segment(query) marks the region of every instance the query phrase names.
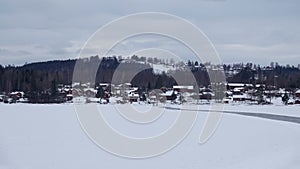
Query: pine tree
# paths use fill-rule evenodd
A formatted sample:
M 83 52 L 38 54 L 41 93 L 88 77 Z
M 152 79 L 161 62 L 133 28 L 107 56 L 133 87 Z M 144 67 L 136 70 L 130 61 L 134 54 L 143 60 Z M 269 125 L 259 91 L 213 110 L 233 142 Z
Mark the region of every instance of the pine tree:
M 289 97 L 287 93 L 286 92 L 282 98 L 283 103 L 286 105 L 288 104 Z
M 52 96 L 56 96 L 57 94 L 57 83 L 55 79 L 51 81 L 51 94 Z
M 100 85 L 100 88 L 99 86 L 96 94 L 96 98 L 100 98 L 100 101 L 103 97 L 104 99 L 105 93 L 102 87 Z

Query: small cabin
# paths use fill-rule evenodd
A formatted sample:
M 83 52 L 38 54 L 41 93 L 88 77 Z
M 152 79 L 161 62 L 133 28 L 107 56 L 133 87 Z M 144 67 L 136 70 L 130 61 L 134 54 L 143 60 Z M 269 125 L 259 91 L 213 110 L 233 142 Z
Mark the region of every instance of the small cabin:
M 139 94 L 132 92 L 128 94 L 128 96 L 130 103 L 134 102 L 138 102 L 139 96 Z
M 177 97 L 177 91 L 171 90 L 167 91 L 166 92 L 161 94 L 161 96 L 166 98 L 166 100 L 175 100 Z
M 300 90 L 297 90 L 295 93 L 295 97 L 300 98 Z

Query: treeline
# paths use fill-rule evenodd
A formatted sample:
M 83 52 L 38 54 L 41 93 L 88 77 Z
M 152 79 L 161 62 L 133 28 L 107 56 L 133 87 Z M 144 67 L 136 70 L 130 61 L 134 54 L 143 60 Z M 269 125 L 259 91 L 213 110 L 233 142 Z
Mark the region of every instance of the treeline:
M 54 61 L 34 63 L 30 64 L 26 64 L 23 66 L 8 66 L 4 67 L 0 65 L 0 92 L 23 91 L 27 92 L 30 91 L 40 91 L 51 90 L 52 86 L 60 83 L 63 84 L 70 84 L 72 80 L 72 73 L 76 60 L 67 60 L 63 61 Z
M 95 83 L 105 82 L 108 83 L 112 82 L 117 84 L 127 82 L 130 78 L 132 84 L 143 89 L 152 89 L 164 87 L 171 87 L 177 83 L 173 77 L 175 73 L 179 78 L 183 79 L 187 78 L 188 71 L 175 71 L 171 74 L 167 74 L 167 72 L 163 72 L 162 74 L 154 74 L 150 64 L 137 63 L 139 62 L 122 63 L 122 59 L 115 57 L 106 57 L 101 59 L 96 56 L 85 59 L 75 60 L 52 61 L 27 64 L 20 66 L 8 66 L 4 67 L 0 65 L 0 92 L 24 91 L 25 92 L 43 92 L 54 93 L 53 88 L 59 84 L 67 84 L 71 85 L 73 79 L 73 75 L 75 64 L 80 67 L 76 67 L 76 74 L 79 79 L 75 79 L 76 82 L 82 82 L 80 83 L 90 82 L 95 80 Z M 194 72 L 197 80 L 200 85 L 206 85 L 210 83 L 206 72 Z M 98 69 L 95 77 L 93 74 L 95 67 Z M 188 78 L 187 80 L 182 80 L 187 84 L 191 84 Z M 155 58 L 151 60 L 160 61 Z
M 290 65 L 282 66 L 277 63 L 276 65 L 271 64 L 270 66 L 261 66 L 250 63 L 248 63 L 239 68 L 240 72 L 238 73 L 233 76 L 227 77 L 228 82 L 238 82 L 254 84 L 265 84 L 268 86 L 273 86 L 277 88 L 281 88 L 292 89 L 300 88 L 300 72 L 299 68 Z M 224 68 L 225 72 L 228 72 L 230 66 L 228 65 L 224 65 Z
M 179 85 L 194 85 L 189 75 L 191 71 L 194 76 L 198 86 L 208 86 L 210 82 L 206 68 L 215 66 L 208 63 L 201 63 L 197 61 L 189 61 L 185 64 L 187 69 L 174 70 L 169 72 L 164 72 L 161 74 L 155 74 L 149 63 L 162 63 L 167 61 L 153 58 L 151 59 L 139 57 L 135 55 L 128 59 L 142 62 L 123 62 L 124 58 L 120 57 L 106 57 L 101 59 L 97 56 L 92 57 L 85 59 L 41 62 L 28 64 L 21 66 L 0 66 L 0 92 L 25 91 L 23 92 L 47 93 L 51 95 L 55 94 L 56 90 L 58 84 L 72 84 L 74 68 L 76 63 L 76 74 L 78 79 L 75 78 L 74 81 L 84 83 L 94 81 L 97 83 L 104 82 L 109 83 L 111 82 L 117 84 L 127 82 L 130 78 L 132 84 L 146 90 L 157 89 L 163 87 L 171 87 L 179 82 L 174 77 L 181 80 Z M 227 77 L 227 81 L 232 82 L 250 83 L 253 84 L 263 83 L 284 88 L 300 88 L 300 69 L 289 66 L 281 66 L 277 64 L 273 66 L 263 67 L 248 63 L 249 64 L 221 65 Z M 177 64 L 169 59 L 168 64 Z M 95 76 L 93 73 L 93 68 L 97 68 Z M 237 71 L 237 73 L 231 73 Z

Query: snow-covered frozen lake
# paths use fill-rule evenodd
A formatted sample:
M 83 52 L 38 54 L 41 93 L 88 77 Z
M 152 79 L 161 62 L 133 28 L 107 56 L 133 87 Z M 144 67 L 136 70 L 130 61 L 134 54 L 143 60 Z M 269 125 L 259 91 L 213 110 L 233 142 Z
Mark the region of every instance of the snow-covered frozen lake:
M 300 106 L 296 105 L 289 106 L 271 105 L 260 106 L 256 105 L 225 105 L 224 109 L 228 113 L 223 114 L 222 120 L 215 133 L 205 144 L 198 144 L 199 135 L 207 115 L 206 110 L 210 109 L 209 105 L 201 105 L 197 120 L 189 135 L 177 147 L 162 155 L 152 158 L 135 160 L 119 157 L 106 152 L 100 148 L 90 140 L 82 129 L 78 121 L 74 106 L 73 104 L 49 105 L 15 104 L 9 105 L 0 103 L 0 169 L 56 169 L 109 168 L 152 169 L 163 169 L 167 168 L 180 169 L 197 169 L 201 168 L 210 169 L 254 169 L 298 169 L 300 165 L 300 124 L 296 122 L 291 122 L 232 113 L 228 112 L 240 112 L 259 113 L 293 117 L 300 117 Z M 165 113 L 156 121 L 148 125 L 131 124 L 119 115 L 114 105 L 97 105 L 114 128 L 125 134 L 141 137 L 145 137 L 153 135 L 164 130 L 174 121 L 179 110 L 156 107 Z M 145 108 L 145 105 L 133 105 L 135 109 Z

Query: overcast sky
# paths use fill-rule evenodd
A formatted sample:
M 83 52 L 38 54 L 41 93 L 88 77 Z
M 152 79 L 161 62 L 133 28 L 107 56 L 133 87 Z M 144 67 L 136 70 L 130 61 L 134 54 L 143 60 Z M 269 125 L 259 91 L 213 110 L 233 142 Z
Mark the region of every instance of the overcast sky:
M 163 12 L 172 14 L 186 19 L 190 21 L 202 30 L 209 38 L 215 46 L 220 56 L 221 60 L 225 63 L 248 62 L 254 62 L 260 64 L 267 65 L 272 61 L 278 62 L 284 64 L 291 64 L 298 65 L 300 62 L 300 0 L 294 0 L 190 0 L 182 1 L 176 0 L 161 2 L 161 0 L 155 0 L 149 1 L 137 0 L 115 1 L 117 0 L 103 1 L 99 0 L 89 1 L 63 0 L 0 0 L 0 64 L 4 65 L 11 64 L 20 65 L 31 62 L 58 59 L 63 59 L 76 58 L 80 49 L 88 38 L 98 29 L 105 24 L 120 17 L 138 12 Z

